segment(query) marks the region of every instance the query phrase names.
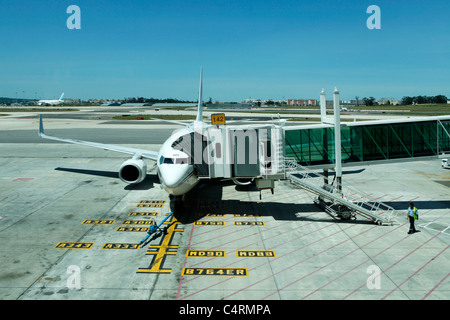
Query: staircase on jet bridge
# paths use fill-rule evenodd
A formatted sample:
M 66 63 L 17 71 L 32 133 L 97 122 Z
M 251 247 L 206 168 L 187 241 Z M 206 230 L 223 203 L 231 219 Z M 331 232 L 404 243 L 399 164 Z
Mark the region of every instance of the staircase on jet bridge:
M 299 165 L 294 159 L 285 159 L 285 172 L 286 178 L 293 184 L 319 196 L 315 203 L 321 206 L 326 212 L 337 216 L 343 219 L 355 218 L 359 214 L 367 218 L 380 225 L 392 224 L 392 221 L 395 216 L 395 209 L 381 202 L 375 201 L 368 195 L 348 186 L 343 186 L 341 191 L 335 186 L 329 184 L 324 185 L 324 175 L 312 171 L 303 166 Z

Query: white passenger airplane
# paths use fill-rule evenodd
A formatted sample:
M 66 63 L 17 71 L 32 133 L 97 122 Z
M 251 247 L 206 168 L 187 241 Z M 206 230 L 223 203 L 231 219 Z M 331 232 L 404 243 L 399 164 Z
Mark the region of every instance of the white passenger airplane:
M 181 137 L 194 134 L 194 128 L 201 128 L 205 126 L 211 126 L 202 121 L 202 69 L 201 67 L 198 105 L 198 109 L 196 119 L 191 123 L 163 120 L 167 122 L 185 125 L 185 127 L 174 132 L 163 144 L 158 152 L 122 146 L 112 145 L 86 141 L 49 136 L 45 134 L 42 121 L 42 115 L 40 115 L 39 130 L 39 136 L 42 138 L 99 148 L 133 155 L 132 159 L 127 160 L 120 166 L 119 173 L 120 179 L 126 183 L 133 184 L 142 182 L 146 176 L 147 166 L 143 159 L 144 158 L 156 161 L 159 179 L 164 188 L 170 195 L 177 196 L 183 195 L 190 191 L 199 181 L 198 175 L 194 169 L 193 162 L 188 154 L 175 148 Z
M 63 92 L 58 100 L 40 100 L 36 103 L 39 105 L 58 105 L 64 102 L 63 98 L 64 94 Z

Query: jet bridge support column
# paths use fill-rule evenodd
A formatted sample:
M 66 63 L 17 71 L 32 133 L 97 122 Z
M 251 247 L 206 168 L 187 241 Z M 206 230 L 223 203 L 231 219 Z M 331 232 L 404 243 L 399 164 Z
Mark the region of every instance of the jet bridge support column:
M 329 181 L 328 176 L 328 169 L 323 169 L 324 184 L 324 188 L 328 185 Z
M 326 98 L 324 89 L 323 88 L 320 94 L 320 106 L 321 118 L 321 122 L 324 123 L 326 122 Z
M 334 118 L 335 126 L 334 130 L 335 136 L 335 160 L 336 180 L 337 184 L 338 192 L 342 193 L 342 166 L 341 151 L 340 116 L 340 109 L 339 92 L 336 87 L 333 94 L 334 98 Z

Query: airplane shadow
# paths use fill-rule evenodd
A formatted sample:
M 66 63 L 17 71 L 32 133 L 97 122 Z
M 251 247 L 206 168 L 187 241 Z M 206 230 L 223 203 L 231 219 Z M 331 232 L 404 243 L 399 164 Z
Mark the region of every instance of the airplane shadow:
M 82 174 L 98 176 L 118 179 L 119 177 L 118 172 L 116 171 L 112 172 L 112 171 L 89 170 L 85 169 L 65 168 L 58 167 L 53 170 L 59 171 L 75 173 Z
M 325 212 L 314 203 L 285 203 L 266 201 L 261 201 L 223 200 L 223 187 L 235 184 L 231 181 L 225 181 L 213 180 L 205 182 L 199 183 L 192 191 L 187 194 L 187 200 L 184 205 L 177 208 L 171 200 L 171 207 L 178 220 L 184 223 L 192 223 L 208 215 L 216 215 L 243 214 L 259 216 L 272 216 L 275 220 L 292 221 L 319 221 L 328 222 L 332 221 L 337 223 L 372 224 L 373 222 L 357 216 L 357 219 L 342 220 L 332 215 L 325 219 L 323 215 L 317 215 L 314 213 Z M 420 210 L 441 209 L 450 209 L 450 200 L 433 200 L 431 201 L 413 201 L 414 205 Z M 410 201 L 394 201 L 385 203 L 399 211 L 406 211 L 409 205 Z M 244 186 L 239 186 L 235 185 L 235 190 L 245 192 L 259 192 L 254 185 Z M 352 173 L 360 173 L 359 169 Z M 263 200 L 267 199 L 270 195 L 264 197 Z
M 431 201 L 412 201 L 415 207 L 419 210 L 441 209 L 450 209 L 450 201 L 446 200 L 435 200 Z M 391 202 L 388 202 L 387 204 L 397 210 L 404 210 L 406 214 L 407 207 L 408 209 L 410 202 L 411 201 L 395 201 Z
M 129 184 L 124 187 L 125 190 L 148 190 L 152 189 L 155 185 L 155 184 L 159 184 L 159 179 L 157 175 L 152 174 L 148 174 L 145 179 L 141 182 L 137 184 Z
M 233 200 L 223 200 L 223 186 L 230 183 L 227 182 L 212 181 L 200 184 L 187 194 L 187 198 L 182 205 L 177 205 L 176 201 L 171 201 L 171 208 L 177 220 L 185 224 L 191 224 L 208 215 L 223 215 L 225 216 L 235 214 L 259 217 L 269 216 L 280 221 L 305 221 L 328 222 L 362 224 L 370 224 L 373 222 L 363 219 L 342 220 L 330 215 L 329 217 L 319 216 L 315 215 L 315 213 L 325 212 L 322 209 L 313 203 L 288 203 Z M 253 186 L 237 186 L 240 191 L 251 192 L 260 192 Z

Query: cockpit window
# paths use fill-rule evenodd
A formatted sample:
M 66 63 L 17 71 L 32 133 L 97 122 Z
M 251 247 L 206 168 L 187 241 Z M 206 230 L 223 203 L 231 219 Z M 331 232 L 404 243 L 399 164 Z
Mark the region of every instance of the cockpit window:
M 160 164 L 190 164 L 190 159 L 188 158 L 169 158 L 161 157 L 159 161 Z
M 174 159 L 170 158 L 166 158 L 162 156 L 161 157 L 159 161 L 160 164 L 172 164 L 174 163 Z
M 189 164 L 189 158 L 176 158 L 175 161 L 176 164 Z
M 163 163 L 168 164 L 173 164 L 174 162 L 172 158 L 164 158 L 164 159 Z

